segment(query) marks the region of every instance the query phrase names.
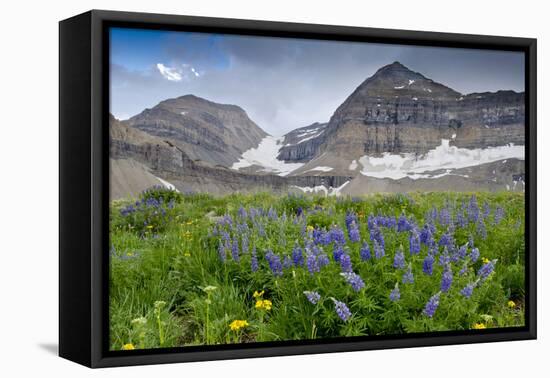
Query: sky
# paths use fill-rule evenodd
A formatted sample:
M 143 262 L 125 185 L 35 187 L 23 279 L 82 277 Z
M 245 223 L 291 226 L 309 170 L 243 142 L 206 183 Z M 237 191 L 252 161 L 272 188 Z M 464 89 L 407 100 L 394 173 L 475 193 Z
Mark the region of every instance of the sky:
M 317 122 L 326 122 L 341 103 L 366 79 L 384 65 L 399 61 L 410 69 L 464 94 L 500 90 L 524 91 L 524 55 L 517 52 L 398 45 L 231 35 L 116 28 L 112 28 L 110 34 L 111 112 L 117 119 L 126 119 L 166 99 L 191 94 L 219 103 L 238 105 L 245 110 L 251 119 L 269 134 L 279 136 L 291 130 Z

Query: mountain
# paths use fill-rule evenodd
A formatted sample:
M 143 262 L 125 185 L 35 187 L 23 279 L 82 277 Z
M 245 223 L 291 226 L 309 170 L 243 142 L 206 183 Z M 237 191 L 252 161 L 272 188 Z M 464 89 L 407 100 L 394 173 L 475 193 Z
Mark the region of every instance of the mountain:
M 278 159 L 289 162 L 306 162 L 312 159 L 318 152 L 321 145 L 324 141 L 323 135 L 326 129 L 327 123 L 319 123 L 317 122 L 310 125 L 296 129 L 284 135 L 282 143 L 283 147 L 278 152 Z
M 365 80 L 336 110 L 328 123 L 321 138 L 315 141 L 315 154 L 307 156 L 315 159 L 325 154 L 324 160 L 343 160 L 336 165 L 344 166 L 363 155 L 379 155 L 385 153 L 408 153 L 423 154 L 440 145 L 442 139 L 451 139 L 454 146 L 465 148 L 479 148 L 504 145 L 511 143 L 524 144 L 525 123 L 525 104 L 524 94 L 511 91 L 499 91 L 495 93 L 476 93 L 465 95 L 410 70 L 398 61 L 381 68 L 371 77 Z M 303 161 L 302 155 L 296 151 L 286 151 L 279 157 L 287 161 Z M 308 164 L 302 170 L 312 166 Z
M 110 118 L 111 199 L 120 198 L 136 194 L 153 185 L 173 186 L 181 191 L 195 191 L 222 194 L 238 192 L 272 191 L 278 193 L 295 192 L 360 195 L 365 193 L 422 190 L 524 190 L 525 94 L 509 91 L 463 94 L 394 62 L 381 68 L 357 87 L 335 111 L 327 123 L 316 123 L 295 129 L 281 137 L 269 136 L 249 118 L 239 106 L 219 104 L 191 95 L 166 100 L 126 121 Z
M 188 95 L 163 101 L 151 109 L 147 109 L 123 123 L 133 128 L 155 137 L 168 139 L 173 144 L 185 152 L 192 160 L 201 160 L 216 165 L 229 166 L 239 158 L 244 151 L 256 146 L 267 134 L 250 119 L 244 110 L 237 106 L 216 103 L 192 95 Z

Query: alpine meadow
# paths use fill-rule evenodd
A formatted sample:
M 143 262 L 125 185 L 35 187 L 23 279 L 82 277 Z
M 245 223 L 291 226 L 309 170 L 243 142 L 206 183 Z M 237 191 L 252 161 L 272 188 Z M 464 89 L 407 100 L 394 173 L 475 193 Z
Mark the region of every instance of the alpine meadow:
M 525 326 L 525 100 L 522 55 L 509 52 L 259 37 L 152 31 L 146 37 L 136 29 L 111 29 L 111 113 L 109 119 L 110 186 L 109 279 L 109 343 L 111 351 L 142 349 L 454 332 L 484 333 L 496 328 Z

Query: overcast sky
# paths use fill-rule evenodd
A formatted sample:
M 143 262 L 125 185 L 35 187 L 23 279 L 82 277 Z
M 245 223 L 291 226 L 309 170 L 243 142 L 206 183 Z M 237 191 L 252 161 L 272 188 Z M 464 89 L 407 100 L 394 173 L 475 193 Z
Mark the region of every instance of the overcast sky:
M 156 105 L 162 100 L 192 94 L 216 102 L 241 106 L 255 122 L 267 132 L 277 136 L 314 122 L 326 122 L 339 105 L 367 78 L 383 65 L 398 61 L 409 68 L 464 94 L 503 89 L 524 91 L 524 58 L 522 53 L 495 51 L 325 41 L 158 31 L 116 28 L 111 30 L 111 111 L 116 118 L 126 119 Z

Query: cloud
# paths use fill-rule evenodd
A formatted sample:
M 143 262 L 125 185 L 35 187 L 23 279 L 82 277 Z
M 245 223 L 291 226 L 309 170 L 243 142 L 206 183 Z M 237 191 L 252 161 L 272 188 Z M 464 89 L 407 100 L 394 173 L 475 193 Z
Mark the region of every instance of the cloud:
M 281 135 L 293 129 L 317 122 L 327 122 L 338 106 L 366 79 L 382 66 L 397 60 L 413 70 L 463 93 L 490 91 L 505 89 L 523 90 L 524 55 L 511 52 L 357 43 L 349 42 L 259 37 L 178 32 L 170 34 L 171 38 L 155 40 L 154 46 L 160 46 L 159 51 L 137 44 L 133 47 L 150 60 L 147 68 L 140 71 L 132 69 L 133 55 L 118 54 L 116 62 L 111 62 L 111 109 L 114 115 L 136 114 L 167 99 L 192 94 L 215 102 L 238 105 L 246 111 L 252 120 L 271 135 Z
M 174 81 L 178 82 L 182 80 L 182 74 L 180 70 L 176 68 L 174 68 L 168 67 L 161 63 L 157 63 L 156 67 L 159 71 L 163 77 L 170 81 Z

